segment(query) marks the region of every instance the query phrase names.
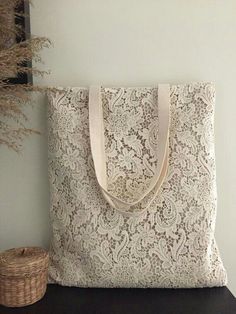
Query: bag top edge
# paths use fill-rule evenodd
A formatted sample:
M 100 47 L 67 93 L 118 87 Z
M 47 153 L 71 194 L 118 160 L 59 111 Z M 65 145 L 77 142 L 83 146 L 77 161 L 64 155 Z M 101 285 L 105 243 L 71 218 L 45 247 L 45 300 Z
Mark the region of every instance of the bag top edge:
M 190 81 L 190 82 L 175 84 L 169 83 L 170 86 L 173 87 L 171 86 L 181 87 L 190 85 L 194 86 L 195 85 L 210 85 L 215 86 L 215 82 L 211 81 Z M 124 88 L 128 89 L 143 88 L 154 88 L 158 86 L 158 84 L 154 85 L 146 86 L 133 86 L 115 85 L 109 85 L 100 84 L 101 87 L 106 88 Z M 57 85 L 53 86 L 46 86 L 47 90 L 54 89 L 62 90 L 73 89 L 88 90 L 89 88 L 89 86 L 66 86 Z

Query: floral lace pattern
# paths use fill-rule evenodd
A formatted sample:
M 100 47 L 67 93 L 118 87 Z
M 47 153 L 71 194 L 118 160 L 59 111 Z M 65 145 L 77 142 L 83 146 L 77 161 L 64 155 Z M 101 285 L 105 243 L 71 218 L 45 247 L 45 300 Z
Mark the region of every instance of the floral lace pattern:
M 48 92 L 49 106 L 48 112 L 49 152 L 49 172 L 51 199 L 50 213 L 53 232 L 50 253 L 49 281 L 65 285 L 85 287 L 205 287 L 226 285 L 227 278 L 214 237 L 216 210 L 216 190 L 214 144 L 214 131 L 213 127 L 215 94 L 214 87 L 211 83 L 193 83 L 171 86 L 171 111 L 169 167 L 167 175 L 156 198 L 147 210 L 136 216 L 126 216 L 111 208 L 102 195 L 95 177 L 90 147 L 88 113 L 88 90 L 84 88 L 62 88 Z M 152 178 L 157 162 L 156 152 L 158 148 L 158 97 L 156 88 L 102 88 L 101 93 L 103 106 L 108 187 L 117 197 L 125 197 L 129 201 L 136 199 Z
M 106 88 L 102 90 L 103 99 L 102 103 L 106 104 L 104 110 L 105 135 L 106 143 L 108 190 L 115 196 L 129 202 L 134 202 L 145 190 L 150 185 L 150 181 L 154 175 L 155 169 L 157 163 L 158 125 L 158 102 L 157 89 L 143 88 L 136 89 L 130 88 Z

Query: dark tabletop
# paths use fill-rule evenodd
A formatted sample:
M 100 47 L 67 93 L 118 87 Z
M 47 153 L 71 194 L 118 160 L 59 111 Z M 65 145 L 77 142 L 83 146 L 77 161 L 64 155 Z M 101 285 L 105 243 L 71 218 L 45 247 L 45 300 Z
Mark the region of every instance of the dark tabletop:
M 46 294 L 42 300 L 32 305 L 22 308 L 17 308 L 13 309 L 0 306 L 0 314 L 11 313 L 34 314 L 127 314 L 204 314 L 236 314 L 236 299 L 226 287 L 220 288 L 184 289 L 102 289 L 63 287 L 56 285 L 48 285 Z

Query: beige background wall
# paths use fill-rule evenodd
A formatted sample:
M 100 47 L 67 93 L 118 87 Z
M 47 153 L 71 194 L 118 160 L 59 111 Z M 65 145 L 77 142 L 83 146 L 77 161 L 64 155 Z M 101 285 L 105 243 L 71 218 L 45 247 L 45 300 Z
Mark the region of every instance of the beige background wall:
M 217 98 L 215 122 L 218 195 L 218 212 L 216 228 L 216 235 L 221 254 L 229 275 L 229 286 L 236 294 L 236 163 L 236 121 L 235 81 L 236 75 L 236 0 L 120 0 L 67 0 L 35 0 L 31 13 L 32 32 L 37 35 L 46 35 L 53 41 L 54 47 L 42 54 L 46 69 L 51 69 L 51 74 L 43 79 L 38 79 L 34 82 L 42 85 L 87 86 L 93 83 L 101 83 L 105 85 L 153 85 L 159 82 L 171 82 L 176 83 L 200 80 L 215 81 L 217 90 Z M 0 249 L 23 245 L 42 245 L 47 247 L 49 240 L 48 210 L 49 198 L 47 174 L 46 119 L 45 99 L 37 99 L 38 104 L 32 109 L 28 109 L 33 127 L 38 128 L 45 133 L 41 136 L 33 136 L 26 141 L 20 156 L 0 146 Z

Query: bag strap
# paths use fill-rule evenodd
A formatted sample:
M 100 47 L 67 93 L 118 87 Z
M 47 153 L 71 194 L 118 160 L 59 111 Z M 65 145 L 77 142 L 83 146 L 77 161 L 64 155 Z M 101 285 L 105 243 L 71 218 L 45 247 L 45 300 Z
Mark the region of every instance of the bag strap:
M 97 179 L 99 185 L 105 198 L 110 205 L 123 213 L 127 213 L 127 209 L 141 202 L 149 193 L 154 191 L 154 193 L 144 210 L 151 204 L 160 188 L 163 181 L 166 175 L 168 164 L 169 131 L 170 115 L 170 86 L 167 84 L 158 84 L 158 106 L 159 128 L 158 140 L 157 159 L 157 164 L 155 172 L 149 186 L 135 202 L 127 202 L 113 195 L 108 191 L 107 187 L 106 164 L 105 144 L 104 133 L 104 126 L 103 111 L 101 99 L 100 86 L 91 86 L 89 90 L 89 121 L 90 137 L 91 151 L 94 163 L 95 172 Z

